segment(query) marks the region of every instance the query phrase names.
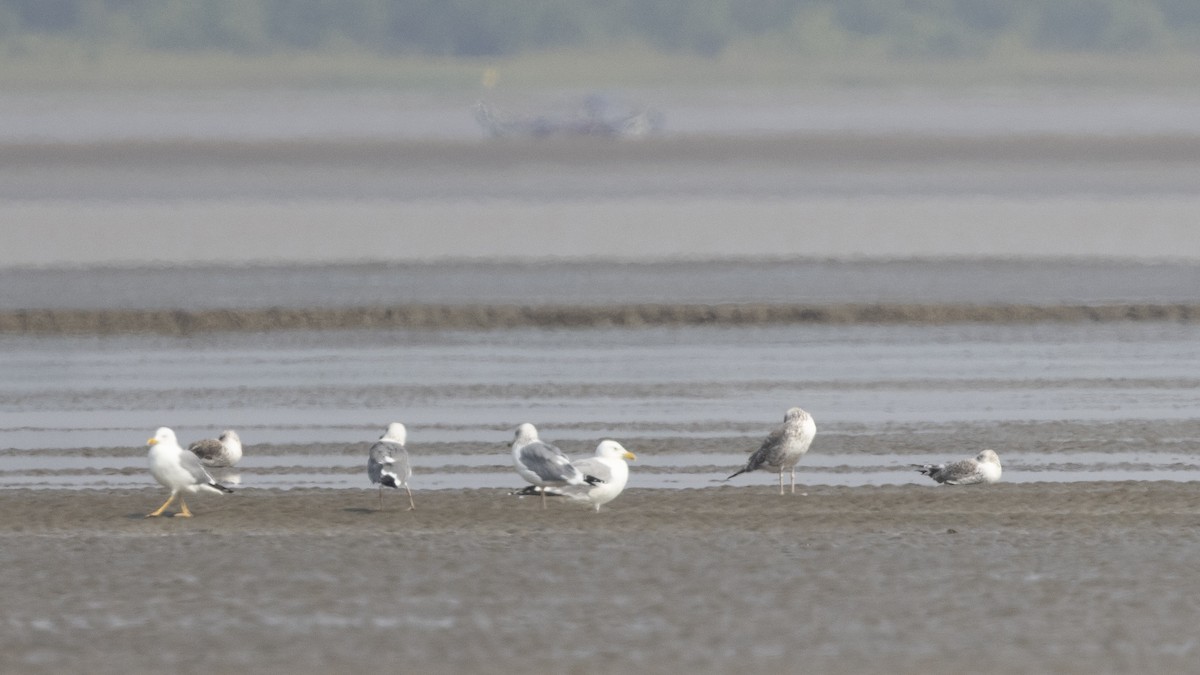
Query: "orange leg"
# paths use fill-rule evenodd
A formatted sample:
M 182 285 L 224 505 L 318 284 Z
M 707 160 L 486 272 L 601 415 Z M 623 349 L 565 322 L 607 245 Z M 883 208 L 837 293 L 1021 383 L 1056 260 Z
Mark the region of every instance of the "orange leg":
M 144 516 L 147 518 L 160 516 L 167 507 L 176 499 L 177 493 L 173 491 L 165 502 L 156 510 Z

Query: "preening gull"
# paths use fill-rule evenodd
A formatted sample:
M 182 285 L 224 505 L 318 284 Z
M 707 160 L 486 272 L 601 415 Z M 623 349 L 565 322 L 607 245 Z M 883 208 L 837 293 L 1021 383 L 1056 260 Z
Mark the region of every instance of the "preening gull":
M 390 424 L 379 440 L 370 447 L 367 468 L 371 483 L 379 485 L 379 497 L 380 511 L 383 507 L 382 490 L 384 486 L 394 488 L 405 487 L 410 504 L 409 510 L 416 509 L 408 482 L 412 474 L 409 458 L 405 445 L 407 434 L 405 426 L 401 423 L 395 422 Z
M 1002 472 L 1000 461 L 996 452 L 990 449 L 985 449 L 972 459 L 968 459 L 946 464 L 934 464 L 914 465 L 921 474 L 929 476 L 937 482 L 950 485 L 993 484 L 1000 480 Z
M 726 480 L 746 472 L 762 469 L 778 471 L 780 495 L 784 494 L 784 471 L 789 469 L 791 476 L 791 492 L 795 494 L 795 466 L 808 450 L 816 434 L 816 427 L 813 418 L 805 411 L 797 406 L 787 411 L 782 425 L 772 430 L 759 448 L 750 456 L 746 465 L 731 475 Z
M 232 490 L 215 482 L 205 469 L 196 455 L 185 451 L 179 445 L 174 431 L 166 426 L 158 429 L 154 437 L 148 440 L 150 472 L 159 483 L 171 490 L 169 498 L 156 510 L 148 514 L 147 518 L 160 516 L 167 507 L 178 497 L 181 509 L 174 517 L 193 517 L 184 500 L 183 492 L 194 493 L 203 490 L 219 493 L 232 493 Z
M 540 441 L 535 426 L 529 423 L 523 423 L 517 427 L 511 447 L 515 469 L 521 477 L 539 489 L 542 499 L 542 507 L 546 509 L 545 494 L 546 487 L 583 486 L 601 484 L 601 479 L 583 473 L 573 465 L 565 453 L 555 446 Z
M 628 481 L 629 468 L 625 460 L 636 461 L 636 456 L 614 440 L 604 440 L 596 447 L 595 456 L 578 460 L 573 463 L 576 469 L 603 482 L 595 485 L 574 485 L 562 487 L 549 487 L 543 488 L 547 494 L 567 497 L 592 504 L 598 513 L 602 504 L 610 502 L 620 495 Z M 526 496 L 534 494 L 540 489 L 532 485 L 515 494 Z
M 235 430 L 225 430 L 216 439 L 205 439 L 197 441 L 188 446 L 188 450 L 197 455 L 204 466 L 216 468 L 231 467 L 239 462 L 243 454 L 242 444 L 239 436 Z

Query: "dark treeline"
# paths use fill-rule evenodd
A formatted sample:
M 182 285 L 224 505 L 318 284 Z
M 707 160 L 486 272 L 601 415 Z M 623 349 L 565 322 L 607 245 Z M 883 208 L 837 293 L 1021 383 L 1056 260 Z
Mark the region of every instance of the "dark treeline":
M 1200 49 L 1200 0 L 809 0 L 0 0 L 0 42 L 27 35 L 46 35 L 82 41 L 94 46 L 121 44 L 148 50 L 186 51 L 219 50 L 253 54 L 276 50 L 352 49 L 383 53 L 449 56 L 490 56 L 567 47 L 593 47 L 642 43 L 660 50 L 715 55 L 736 40 L 761 40 L 807 52 L 866 47 L 901 56 L 953 57 L 985 55 L 996 48 L 1091 52 L 1162 52 Z

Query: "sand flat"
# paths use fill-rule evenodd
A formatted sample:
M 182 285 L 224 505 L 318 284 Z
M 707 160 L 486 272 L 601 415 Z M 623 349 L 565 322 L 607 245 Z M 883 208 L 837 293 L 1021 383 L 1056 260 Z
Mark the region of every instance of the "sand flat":
M 1195 633 L 1195 556 L 1200 547 L 1200 490 L 1195 483 L 1117 482 L 1007 485 L 960 489 L 929 487 L 808 488 L 803 496 L 781 498 L 764 487 L 629 491 L 599 514 L 561 502 L 546 511 L 495 490 L 417 492 L 418 511 L 402 512 L 400 499 L 377 513 L 372 490 L 243 490 L 226 498 L 194 498 L 192 520 L 141 518 L 162 500 L 159 490 L 69 491 L 0 490 L 0 596 L 0 669 L 7 673 L 57 672 L 86 665 L 91 672 L 207 671 L 310 672 L 365 670 L 396 662 L 410 672 L 469 672 L 546 669 L 558 672 L 759 672 L 803 669 L 810 672 L 961 672 L 965 661 L 973 672 L 1180 672 L 1191 668 L 1200 649 Z

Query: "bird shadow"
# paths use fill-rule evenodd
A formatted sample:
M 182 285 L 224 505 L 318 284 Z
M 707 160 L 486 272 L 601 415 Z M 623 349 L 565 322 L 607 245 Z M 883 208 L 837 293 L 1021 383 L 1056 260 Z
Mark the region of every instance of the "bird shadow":
M 353 513 L 365 515 L 366 514 L 374 514 L 382 512 L 378 509 L 359 507 L 349 507 L 341 509 L 344 513 Z

